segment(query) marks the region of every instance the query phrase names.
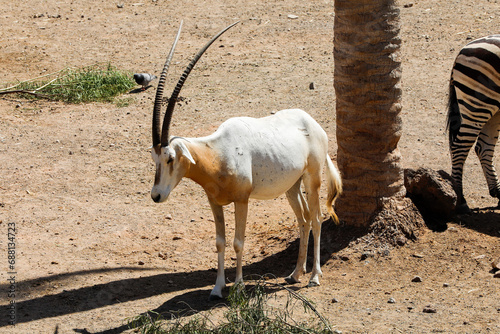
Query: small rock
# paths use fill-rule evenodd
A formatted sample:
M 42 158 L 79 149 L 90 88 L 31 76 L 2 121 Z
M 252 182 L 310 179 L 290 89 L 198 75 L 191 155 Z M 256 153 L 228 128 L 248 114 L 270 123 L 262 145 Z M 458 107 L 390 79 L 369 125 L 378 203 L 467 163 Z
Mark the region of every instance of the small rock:
M 498 270 L 500 270 L 500 258 L 498 259 L 497 260 L 492 262 L 491 264 L 493 269 Z
M 165 259 L 166 259 L 166 255 L 161 252 L 159 252 L 158 255 L 160 258 Z
M 374 257 L 374 255 L 373 254 L 368 252 L 365 252 L 361 255 L 360 260 L 363 261 L 367 259 L 367 258 Z
M 349 259 L 349 256 L 345 255 L 341 255 L 343 256 L 340 256 L 340 259 L 343 261 L 349 261 L 350 257 Z
M 451 285 L 449 283 L 445 283 L 444 282 L 443 287 L 448 287 Z
M 289 19 L 298 19 L 299 17 L 299 16 L 291 14 L 287 16 Z
M 498 273 L 495 273 L 493 277 L 496 278 L 500 278 L 500 272 L 496 272 Z
M 142 261 L 138 261 L 138 265 L 143 265 L 146 264 Z
M 407 3 L 409 4 L 404 4 L 404 8 L 409 8 L 413 7 L 414 4 L 412 3 Z
M 334 303 L 338 303 L 339 302 L 337 298 L 333 298 L 331 302 Z
M 423 312 L 424 313 L 437 313 L 437 312 L 436 308 L 433 307 L 429 305 L 429 306 L 424 307 Z
M 117 8 L 121 8 L 120 9 L 124 7 L 124 4 L 117 4 Z
M 178 236 L 174 236 L 173 238 L 174 242 L 176 240 L 181 240 L 182 238 Z
M 457 202 L 457 197 L 453 188 L 451 176 L 443 171 L 436 171 L 431 169 L 421 168 L 417 170 L 405 169 L 404 174 L 404 181 L 408 197 L 410 197 L 425 218 L 431 221 L 436 222 L 448 219 L 454 215 Z
M 421 254 L 413 254 L 413 257 L 419 258 L 423 258 L 425 256 Z
M 54 261 L 51 262 L 52 265 L 55 265 L 60 264 L 58 262 Z
M 170 214 L 168 214 L 164 217 L 168 220 L 172 220 L 172 215 Z
M 334 334 L 342 334 L 342 331 L 341 331 L 337 329 L 335 331 L 334 329 Z
M 392 304 L 396 303 L 396 301 L 392 296 L 390 299 L 389 297 L 388 303 Z
M 309 85 L 309 89 L 311 90 L 315 90 L 316 87 L 314 82 L 311 82 Z
M 410 281 L 415 282 L 422 282 L 422 278 L 420 276 L 416 276 Z
M 398 246 L 404 246 L 406 244 L 407 240 L 405 237 L 401 237 L 397 238 L 396 242 Z

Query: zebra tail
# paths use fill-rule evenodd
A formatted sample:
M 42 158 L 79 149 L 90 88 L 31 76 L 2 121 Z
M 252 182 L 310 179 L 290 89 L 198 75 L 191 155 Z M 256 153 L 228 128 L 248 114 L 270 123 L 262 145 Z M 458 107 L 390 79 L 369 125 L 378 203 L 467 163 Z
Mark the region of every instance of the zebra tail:
M 454 83 L 453 85 L 453 80 L 450 80 L 448 105 L 447 107 L 448 111 L 447 120 L 447 124 L 446 128 L 449 133 L 449 144 L 451 149 L 452 144 L 455 140 L 459 132 L 461 125 L 462 121 L 460 113 L 459 106 L 456 93 Z

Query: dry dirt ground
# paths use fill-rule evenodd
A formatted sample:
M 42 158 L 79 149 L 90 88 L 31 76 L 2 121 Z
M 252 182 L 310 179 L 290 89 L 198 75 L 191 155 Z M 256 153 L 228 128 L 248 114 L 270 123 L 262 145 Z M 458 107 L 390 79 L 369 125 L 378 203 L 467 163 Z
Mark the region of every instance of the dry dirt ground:
M 215 280 L 216 257 L 213 219 L 201 187 L 184 180 L 175 190 L 166 204 L 154 204 L 149 195 L 154 173 L 150 153 L 150 121 L 155 88 L 133 93 L 121 97 L 131 102 L 127 108 L 109 104 L 68 105 L 63 103 L 33 102 L 7 97 L 0 99 L 0 333 L 55 333 L 103 333 L 125 333 L 124 319 L 152 310 L 166 312 L 191 307 L 202 312 L 216 305 L 206 301 Z M 89 1 L 21 0 L 14 3 L 3 0 L 0 10 L 0 84 L 33 78 L 68 67 L 110 62 L 118 68 L 159 73 L 181 18 L 185 25 L 167 83 L 172 86 L 192 55 L 210 36 L 237 19 L 241 21 L 208 51 L 188 80 L 181 95 L 186 98 L 174 114 L 172 133 L 182 136 L 201 136 L 213 132 L 223 120 L 235 115 L 263 116 L 277 110 L 292 107 L 306 109 L 326 130 L 330 139 L 330 153 L 335 158 L 336 151 L 333 76 L 333 0 L 297 1 L 177 1 L 152 0 Z M 498 203 L 489 196 L 476 156 L 472 156 L 466 167 L 465 193 L 471 207 L 481 209 L 471 215 L 459 217 L 440 230 L 424 227 L 418 240 L 367 258 L 361 257 L 364 246 L 351 242 L 352 230 L 324 223 L 322 286 L 306 289 L 307 277 L 294 288 L 313 300 L 335 329 L 347 333 L 500 333 L 500 279 L 494 277 L 490 263 L 500 256 L 500 210 L 490 208 Z M 405 166 L 450 170 L 445 127 L 447 84 L 450 68 L 459 49 L 472 38 L 500 32 L 500 4 L 498 0 L 456 1 L 401 1 L 403 49 L 404 131 L 400 144 Z M 244 257 L 244 275 L 274 274 L 278 283 L 292 271 L 297 253 L 298 228 L 284 196 L 273 201 L 251 203 Z M 8 327 L 9 305 L 8 226 L 16 225 L 15 294 L 17 325 Z M 227 277 L 234 280 L 232 240 L 232 205 L 226 211 L 228 224 Z M 429 306 L 435 313 L 422 312 Z M 423 282 L 411 282 L 418 275 Z

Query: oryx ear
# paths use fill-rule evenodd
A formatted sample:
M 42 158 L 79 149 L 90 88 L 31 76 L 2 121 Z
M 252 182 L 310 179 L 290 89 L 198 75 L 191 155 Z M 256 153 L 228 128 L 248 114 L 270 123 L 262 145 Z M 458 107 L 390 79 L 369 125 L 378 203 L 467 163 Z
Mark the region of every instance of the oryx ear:
M 185 156 L 193 165 L 196 164 L 196 163 L 193 158 L 191 154 L 188 149 L 182 141 L 181 140 L 178 144 L 179 147 L 183 156 Z

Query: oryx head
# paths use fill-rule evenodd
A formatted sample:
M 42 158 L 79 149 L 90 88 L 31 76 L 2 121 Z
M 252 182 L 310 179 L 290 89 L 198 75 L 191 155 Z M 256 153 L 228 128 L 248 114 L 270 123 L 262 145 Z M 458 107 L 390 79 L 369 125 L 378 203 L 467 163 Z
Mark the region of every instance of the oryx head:
M 169 137 L 169 130 L 172 114 L 181 89 L 189 74 L 197 62 L 210 45 L 222 35 L 226 31 L 239 22 L 232 24 L 221 31 L 216 35 L 202 48 L 197 53 L 187 67 L 180 78 L 168 101 L 167 109 L 164 116 L 163 124 L 161 127 L 160 118 L 161 106 L 163 98 L 163 92 L 167 73 L 174 51 L 176 45 L 179 38 L 182 26 L 182 21 L 170 51 L 159 79 L 155 100 L 153 112 L 152 127 L 152 157 L 156 165 L 156 171 L 154 185 L 151 191 L 151 197 L 156 202 L 162 202 L 166 200 L 171 192 L 177 185 L 185 174 L 190 163 L 194 164 L 195 162 L 182 139 L 172 140 Z

